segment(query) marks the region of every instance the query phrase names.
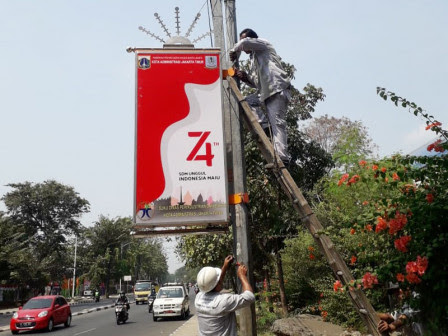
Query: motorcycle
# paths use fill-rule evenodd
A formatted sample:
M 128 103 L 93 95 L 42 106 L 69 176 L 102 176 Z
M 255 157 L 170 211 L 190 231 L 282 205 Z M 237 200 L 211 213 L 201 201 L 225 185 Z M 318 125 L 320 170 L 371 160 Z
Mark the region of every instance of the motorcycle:
M 128 320 L 129 316 L 128 311 L 127 304 L 123 303 L 117 303 L 115 306 L 116 321 L 117 325 L 121 323 L 125 323 Z
M 150 294 L 148 296 L 148 313 L 151 313 L 153 309 L 153 305 L 156 297 L 156 295 Z
M 100 293 L 99 291 L 95 291 L 94 295 L 95 301 L 95 302 L 99 302 L 100 300 Z

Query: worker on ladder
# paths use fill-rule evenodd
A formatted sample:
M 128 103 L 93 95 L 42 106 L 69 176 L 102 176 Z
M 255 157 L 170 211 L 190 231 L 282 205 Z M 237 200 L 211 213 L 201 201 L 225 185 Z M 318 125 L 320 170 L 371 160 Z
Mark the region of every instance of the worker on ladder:
M 281 59 L 270 42 L 264 39 L 259 38 L 254 30 L 247 28 L 240 33 L 240 41 L 236 43 L 229 53 L 230 59 L 233 62 L 239 58 L 241 51 L 250 54 L 251 64 L 250 74 L 236 68 L 235 75 L 241 80 L 252 87 L 257 88 L 260 99 L 265 108 L 268 120 L 263 112 L 258 108 L 254 108 L 258 103 L 252 100 L 248 102 L 257 114 L 259 122 L 267 134 L 271 134 L 267 129 L 270 123 L 272 134 L 272 139 L 275 150 L 287 167 L 291 158 L 288 152 L 287 147 L 286 116 L 288 103 L 290 99 L 290 78 L 282 66 Z

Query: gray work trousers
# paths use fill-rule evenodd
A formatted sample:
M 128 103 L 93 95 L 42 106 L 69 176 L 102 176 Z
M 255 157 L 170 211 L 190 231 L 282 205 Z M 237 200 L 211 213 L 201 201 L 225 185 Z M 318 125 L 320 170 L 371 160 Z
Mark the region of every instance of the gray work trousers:
M 274 148 L 282 161 L 290 161 L 290 156 L 287 149 L 286 115 L 287 111 L 288 103 L 290 99 L 290 90 L 284 90 L 271 96 L 262 103 L 256 94 L 250 95 L 246 97 L 246 100 L 251 107 L 253 112 L 255 113 L 262 128 L 265 129 L 271 127 L 272 136 L 271 136 Z

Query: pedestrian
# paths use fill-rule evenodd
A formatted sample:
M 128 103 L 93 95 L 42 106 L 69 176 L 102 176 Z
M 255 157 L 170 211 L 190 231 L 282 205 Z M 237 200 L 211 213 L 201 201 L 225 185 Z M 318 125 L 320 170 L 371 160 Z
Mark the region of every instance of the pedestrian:
M 250 86 L 257 89 L 259 97 L 265 108 L 268 119 L 260 109 L 255 109 L 259 121 L 265 132 L 270 124 L 274 148 L 283 162 L 288 164 L 291 159 L 287 149 L 287 141 L 286 118 L 287 109 L 290 98 L 290 78 L 281 63 L 281 59 L 270 42 L 261 38 L 252 29 L 246 28 L 240 34 L 240 40 L 231 50 L 229 54 L 231 61 L 237 60 L 243 51 L 250 55 L 250 71 L 249 73 L 236 69 L 235 75 L 241 80 Z
M 223 281 L 227 271 L 234 259 L 230 254 L 225 259 L 222 268 L 205 267 L 200 270 L 197 276 L 197 282 L 200 292 L 196 295 L 195 304 L 198 321 L 200 336 L 237 336 L 237 328 L 235 311 L 241 308 L 249 306 L 256 300 L 251 286 L 247 277 L 247 269 L 245 265 L 240 265 L 237 270 L 237 275 L 242 285 L 242 294 L 234 294 L 221 292 L 223 288 Z

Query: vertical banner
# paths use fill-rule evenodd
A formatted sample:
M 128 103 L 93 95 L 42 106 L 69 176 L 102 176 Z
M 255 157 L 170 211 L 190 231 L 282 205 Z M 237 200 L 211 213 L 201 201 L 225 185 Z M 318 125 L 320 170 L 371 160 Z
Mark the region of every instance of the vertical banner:
M 219 61 L 219 49 L 182 50 L 150 49 L 137 51 L 136 56 L 137 87 L 136 94 L 136 126 L 134 223 L 141 225 L 181 226 L 196 224 L 223 223 L 228 221 L 228 207 L 227 184 L 225 161 L 225 146 L 223 130 L 221 71 Z

